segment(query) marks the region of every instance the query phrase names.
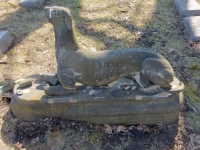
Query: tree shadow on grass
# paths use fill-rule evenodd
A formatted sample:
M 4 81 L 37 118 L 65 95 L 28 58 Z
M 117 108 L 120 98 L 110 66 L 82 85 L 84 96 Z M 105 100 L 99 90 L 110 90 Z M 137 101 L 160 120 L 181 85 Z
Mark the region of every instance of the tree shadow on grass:
M 5 30 L 9 31 L 11 35 L 14 39 L 13 38 L 12 46 L 11 48 L 23 41 L 23 39 L 27 37 L 30 34 L 42 26 L 44 22 L 44 18 L 42 16 L 38 16 L 38 12 L 42 12 L 43 9 L 22 8 L 21 8 L 9 15 L 6 19 L 1 22 L 0 21 L 1 30 Z
M 1 73 L 0 78 L 0 85 L 1 85 L 5 86 L 6 90 L 6 92 L 11 90 L 7 90 L 8 88 L 11 89 L 7 86 L 7 82 L 10 82 L 10 84 L 13 84 L 13 79 L 15 75 L 12 75 L 12 71 L 13 73 L 16 69 L 12 63 L 16 65 L 16 56 L 21 54 L 22 53 L 26 53 L 31 49 L 32 45 L 27 49 L 21 49 L 17 50 L 21 52 L 18 53 L 14 51 L 17 51 L 13 48 L 21 44 L 23 45 L 23 40 L 28 39 L 28 38 L 31 34 L 42 26 L 45 22 L 45 20 L 42 14 L 43 14 L 43 8 L 38 9 L 26 8 L 13 8 L 7 4 L 9 3 L 5 1 L 3 4 L 6 3 L 5 8 L 8 12 L 8 13 L 2 12 L 6 16 L 5 19 L 0 22 L 0 31 L 8 30 L 12 38 L 13 38 L 11 47 L 9 49 L 5 55 L 6 60 L 3 60 L 4 56 L 2 56 L 1 61 L 6 62 L 6 64 L 0 64 L 0 69 Z M 9 74 L 8 76 L 7 78 L 7 74 Z M 11 12 L 13 12 L 14 13 L 9 13 Z
M 50 48 L 53 42 L 49 40 L 50 37 L 45 25 L 47 22 L 43 14 L 43 8 L 53 3 L 54 2 L 46 1 L 43 7 L 39 9 L 27 8 L 15 8 L 9 7 L 4 9 L 9 12 L 4 11 L 5 19 L 0 22 L 0 30 L 8 30 L 13 38 L 12 44 L 10 48 L 6 54 L 0 58 L 0 61 L 6 62 L 6 64 L 0 64 L 0 85 L 5 86 L 6 90 L 11 87 L 7 87 L 7 81 L 13 84 L 13 80 L 16 80 L 25 76 L 29 75 L 30 71 L 34 71 L 39 72 L 39 70 L 46 72 L 43 70 L 49 70 L 52 72 L 54 72 L 56 64 L 51 60 L 55 59 L 53 57 L 49 58 L 55 50 Z M 10 12 L 14 12 L 11 15 Z M 49 31 L 53 31 L 51 28 Z M 37 69 L 38 67 L 43 69 Z M 43 44 L 45 46 L 40 46 Z M 8 90 L 4 91 L 7 92 Z M 44 29 L 44 31 L 41 30 Z
M 134 25 L 134 19 L 129 22 L 127 18 L 129 11 L 123 9 L 123 7 L 120 7 L 120 10 L 115 10 L 120 12 L 119 16 L 115 17 L 107 18 L 103 17 L 91 19 L 91 16 L 99 12 L 104 11 L 104 9 L 110 9 L 107 7 L 115 7 L 117 6 L 112 6 L 91 9 L 84 8 L 79 0 L 75 1 L 66 1 L 66 6 L 70 7 L 71 13 L 74 19 L 75 25 L 78 31 L 83 35 L 94 41 L 98 41 L 100 44 L 97 48 L 97 50 L 114 49 L 118 48 L 131 47 L 138 47 L 142 46 L 150 49 L 160 47 L 158 48 L 164 49 L 168 43 L 168 40 L 172 35 L 174 31 L 169 30 L 169 28 L 174 28 L 180 23 L 172 21 L 176 24 L 171 24 L 170 27 L 167 27 L 168 23 L 165 15 L 160 9 L 158 3 L 155 9 L 152 13 L 152 19 L 147 21 L 145 27 L 138 27 L 136 22 Z M 23 143 L 24 146 L 28 148 L 32 140 L 39 137 L 39 141 L 43 141 L 45 144 L 45 132 L 52 130 L 62 129 L 64 133 L 66 127 L 77 132 L 81 128 L 80 124 L 86 127 L 85 129 L 91 128 L 90 134 L 98 133 L 98 137 L 102 143 L 102 149 L 113 149 L 120 144 L 124 146 L 123 150 L 124 149 L 142 149 L 147 148 L 164 149 L 173 148 L 175 144 L 175 137 L 177 136 L 179 123 L 175 123 L 169 126 L 166 126 L 161 130 L 157 132 L 147 132 L 139 131 L 135 129 L 130 130 L 130 134 L 123 133 L 110 135 L 101 130 L 93 128 L 93 127 L 97 126 L 92 124 L 92 128 L 85 123 L 73 121 L 60 120 L 56 118 L 49 118 L 49 120 L 57 120 L 55 121 L 50 121 L 46 126 L 46 122 L 42 119 L 35 122 L 28 122 L 20 120 L 14 117 L 10 110 L 4 117 L 3 127 L 1 128 L 6 129 L 8 126 L 10 130 L 2 130 L 1 133 L 2 139 L 7 143 L 17 143 L 15 142 Z M 27 31 L 22 31 L 21 34 L 26 36 L 38 28 L 44 23 L 40 20 L 35 28 L 31 28 Z M 135 7 L 139 9 L 136 11 L 138 15 L 143 15 L 142 7 L 140 3 Z M 28 10 L 22 9 L 14 15 L 20 19 L 20 16 Z M 115 29 L 123 31 L 127 31 L 128 36 L 117 36 L 121 33 L 115 30 Z M 81 14 L 83 11 L 87 11 L 91 14 L 85 17 Z M 107 28 L 103 30 L 94 27 L 98 25 L 104 29 L 104 24 Z M 7 136 L 11 131 L 13 134 L 12 138 L 7 138 Z M 173 5 L 172 1 L 167 3 L 169 8 Z M 30 9 L 30 13 L 36 10 Z M 109 30 L 113 30 L 113 34 L 109 32 Z M 33 17 L 32 19 L 36 19 L 37 22 L 37 17 Z M 135 36 L 129 37 L 132 33 Z M 169 10 L 163 8 L 165 12 Z M 91 146 L 90 140 L 88 145 Z M 134 13 L 133 16 L 128 16 L 134 18 Z M 87 48 L 89 46 L 85 43 Z M 65 125 L 61 127 L 64 122 Z M 29 18 L 26 18 L 26 22 Z M 170 15 L 167 17 L 171 17 Z M 175 15 L 174 13 L 171 14 Z

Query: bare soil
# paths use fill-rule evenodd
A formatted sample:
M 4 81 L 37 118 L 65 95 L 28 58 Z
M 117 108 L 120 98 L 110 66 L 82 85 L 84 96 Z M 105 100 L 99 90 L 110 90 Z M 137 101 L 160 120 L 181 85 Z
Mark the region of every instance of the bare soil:
M 66 119 L 56 118 L 46 118 L 31 122 L 20 120 L 13 115 L 10 106 L 10 97 L 8 92 L 12 92 L 14 81 L 32 74 L 37 74 L 43 72 L 56 72 L 56 67 L 54 37 L 52 26 L 47 22 L 43 16 L 43 9 L 21 8 L 17 6 L 17 1 L 14 0 L 10 1 L 4 0 L 0 4 L 0 30 L 8 30 L 11 34 L 13 38 L 13 42 L 9 51 L 4 56 L 0 58 L 0 87 L 4 85 L 5 93 L 0 102 L 0 126 L 1 130 L 0 149 L 27 149 L 58 150 L 65 149 L 69 150 L 88 149 L 108 149 L 119 150 L 123 149 L 127 150 L 138 149 L 181 149 L 200 149 L 200 119 L 199 115 L 200 111 L 200 43 L 190 41 L 183 25 L 183 19 L 179 15 L 173 0 L 151 0 L 147 1 L 137 0 L 100 0 L 102 1 L 94 0 L 49 0 L 45 1 L 44 7 L 54 5 L 69 7 L 73 18 L 76 35 L 81 46 L 93 50 L 104 50 L 108 49 L 145 47 L 158 52 L 165 56 L 169 61 L 173 67 L 176 75 L 185 85 L 184 96 L 184 104 L 182 105 L 178 121 L 170 125 L 166 125 L 160 124 L 156 126 L 132 125 L 133 126 L 119 125 L 97 125 L 85 122 L 71 121 Z
M 129 150 L 136 149 L 181 149 L 186 147 L 186 132 L 184 128 L 182 112 L 181 112 L 179 121 L 167 126 L 162 124 L 155 126 L 133 125 L 129 126 L 125 125 L 98 125 L 85 122 L 77 121 L 71 121 L 66 119 L 56 118 L 48 118 L 40 119 L 34 122 L 29 122 L 17 119 L 9 108 L 9 99 L 3 99 L 1 103 L 1 112 L 7 113 L 3 115 L 3 121 L 1 133 L 2 140 L 8 144 L 20 149 L 68 149 L 108 149 L 108 150 L 123 149 Z

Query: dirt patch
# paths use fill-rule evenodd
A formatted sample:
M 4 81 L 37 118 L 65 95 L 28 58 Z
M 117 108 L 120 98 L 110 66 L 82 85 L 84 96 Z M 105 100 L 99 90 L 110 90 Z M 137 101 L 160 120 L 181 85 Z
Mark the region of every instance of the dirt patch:
M 119 125 L 98 125 L 84 122 L 76 121 L 70 121 L 65 119 L 57 118 L 46 118 L 38 120 L 34 122 L 29 122 L 20 120 L 13 116 L 12 112 L 8 111 L 4 117 L 4 121 L 2 126 L 2 130 L 1 134 L 5 141 L 12 144 L 19 148 L 23 148 L 32 149 L 36 148 L 45 149 L 89 149 L 128 149 L 170 149 L 181 148 L 185 147 L 184 135 L 185 130 L 180 128 L 184 123 L 177 122 L 167 126 L 160 124 L 156 126 L 132 125 L 133 126 Z M 108 126 L 113 132 L 108 132 Z

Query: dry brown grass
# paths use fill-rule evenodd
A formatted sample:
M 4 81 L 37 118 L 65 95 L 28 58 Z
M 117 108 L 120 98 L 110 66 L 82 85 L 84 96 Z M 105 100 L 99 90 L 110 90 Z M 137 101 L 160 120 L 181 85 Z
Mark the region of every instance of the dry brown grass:
M 200 65 L 200 56 L 197 51 L 200 51 L 200 44 L 190 41 L 183 27 L 182 19 L 177 13 L 176 7 L 174 5 L 173 0 L 150 0 L 146 1 L 142 0 L 81 0 L 59 0 L 48 0 L 44 5 L 55 5 L 66 6 L 70 8 L 72 16 L 74 20 L 74 26 L 78 40 L 83 48 L 100 50 L 120 48 L 131 47 L 129 48 L 142 47 L 146 47 L 150 49 L 161 53 L 167 58 L 174 68 L 176 76 L 184 82 L 187 87 L 185 92 L 187 101 L 189 108 L 195 110 L 186 115 L 186 125 L 183 120 L 179 126 L 184 126 L 178 133 L 176 138 L 181 140 L 181 131 L 185 129 L 187 124 L 189 130 L 200 131 L 199 125 L 194 126 L 194 122 L 198 122 L 196 115 L 200 112 L 198 103 L 193 100 L 200 96 L 199 88 L 200 78 L 200 71 L 194 67 Z M 47 22 L 43 16 L 43 9 L 29 9 L 21 8 L 16 5 L 16 1 L 12 1 L 12 5 L 7 1 L 3 0 L 0 4 L 0 30 L 8 30 L 13 37 L 13 45 L 7 53 L 0 60 L 8 63 L 5 65 L 0 64 L 0 85 L 6 85 L 7 82 L 19 79 L 32 74 L 37 74 L 43 72 L 56 72 L 56 67 L 54 38 L 53 27 Z M 178 145 L 173 146 L 178 149 L 181 144 Z M 1 125 L 3 124 L 3 120 L 1 120 Z

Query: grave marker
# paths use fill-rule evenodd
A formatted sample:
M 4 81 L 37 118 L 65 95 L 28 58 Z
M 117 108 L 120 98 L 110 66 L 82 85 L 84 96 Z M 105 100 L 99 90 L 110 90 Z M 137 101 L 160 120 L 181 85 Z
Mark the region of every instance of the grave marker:
M 12 39 L 8 31 L 0 31 L 0 56 L 6 52 L 11 45 L 12 41 Z

